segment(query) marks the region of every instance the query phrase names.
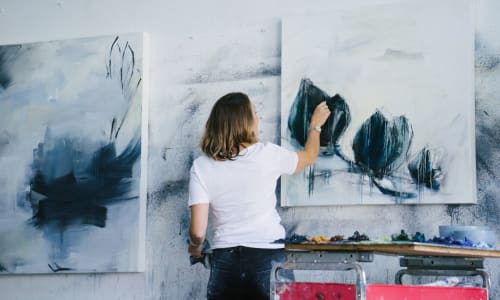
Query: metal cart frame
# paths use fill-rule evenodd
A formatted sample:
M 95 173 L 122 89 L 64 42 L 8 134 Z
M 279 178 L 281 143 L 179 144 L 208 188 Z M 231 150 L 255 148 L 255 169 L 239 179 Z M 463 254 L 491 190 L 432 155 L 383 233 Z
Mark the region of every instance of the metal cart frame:
M 354 271 L 356 274 L 356 300 L 366 300 L 366 277 L 365 272 L 359 262 L 373 262 L 373 252 L 335 252 L 315 251 L 311 252 L 307 251 L 290 251 L 286 253 L 287 257 L 286 262 L 273 264 L 271 275 L 270 290 L 271 299 L 277 299 L 279 285 L 287 282 L 280 279 L 279 272 L 282 270 L 311 270 L 334 271 Z

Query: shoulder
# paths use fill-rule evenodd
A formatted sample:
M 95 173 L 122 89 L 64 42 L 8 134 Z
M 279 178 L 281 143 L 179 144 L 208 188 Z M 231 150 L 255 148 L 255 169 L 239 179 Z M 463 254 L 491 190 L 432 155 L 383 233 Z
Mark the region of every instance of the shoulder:
M 206 167 L 212 164 L 214 160 L 205 155 L 202 155 L 198 157 L 193 161 L 191 169 L 194 170 Z
M 280 147 L 280 146 L 274 143 L 270 142 L 263 142 L 259 143 L 262 144 L 263 149 L 268 149 L 272 150 L 279 149 Z
M 290 151 L 283 147 L 274 143 L 270 142 L 264 142 L 262 148 L 267 151 L 280 153 L 284 151 Z
M 262 142 L 264 143 L 260 143 L 260 146 L 256 152 L 267 157 L 272 160 L 275 159 L 280 159 L 285 156 L 286 157 L 291 155 L 295 155 L 295 151 L 289 150 L 281 146 L 274 143 L 268 142 Z
M 194 159 L 193 164 L 207 163 L 208 162 L 211 160 L 208 156 L 204 155 L 202 155 Z
M 268 142 L 258 142 L 256 143 L 251 145 L 248 149 L 251 154 L 263 153 L 276 152 L 277 149 L 279 149 L 279 146 L 275 144 Z

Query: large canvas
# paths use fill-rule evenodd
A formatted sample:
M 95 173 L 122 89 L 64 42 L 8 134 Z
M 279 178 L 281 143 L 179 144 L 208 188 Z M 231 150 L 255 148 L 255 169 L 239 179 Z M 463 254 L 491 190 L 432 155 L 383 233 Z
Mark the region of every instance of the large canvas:
M 87 272 L 131 272 L 142 271 L 144 266 L 145 204 L 147 129 L 145 74 L 145 36 L 141 34 L 122 35 L 0 46 L 0 274 Z
M 305 16 L 288 18 L 283 21 L 282 60 L 282 145 L 297 150 L 303 149 L 309 130 L 309 119 L 316 104 L 326 100 L 332 113 L 321 133 L 321 153 L 315 164 L 302 173 L 282 179 L 282 206 L 309 205 L 476 203 L 474 123 L 474 29 L 472 1 L 449 1 L 420 1 L 343 11 L 327 16 Z

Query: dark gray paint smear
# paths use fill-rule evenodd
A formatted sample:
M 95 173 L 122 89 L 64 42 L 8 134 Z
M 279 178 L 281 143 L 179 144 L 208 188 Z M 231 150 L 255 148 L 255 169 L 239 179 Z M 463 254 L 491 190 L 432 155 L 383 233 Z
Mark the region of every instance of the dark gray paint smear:
M 226 73 L 208 71 L 205 73 L 199 74 L 195 76 L 191 79 L 186 80 L 184 84 L 197 84 L 210 83 L 223 82 L 245 80 L 258 78 L 262 78 L 281 75 L 281 70 L 280 66 L 264 66 L 251 69 L 233 73 L 231 72 L 224 72 Z

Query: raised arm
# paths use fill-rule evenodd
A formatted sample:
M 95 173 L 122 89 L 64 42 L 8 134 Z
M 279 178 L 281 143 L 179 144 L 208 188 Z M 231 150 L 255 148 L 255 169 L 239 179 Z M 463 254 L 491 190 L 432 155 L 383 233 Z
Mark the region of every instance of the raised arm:
M 310 123 L 309 131 L 306 143 L 303 151 L 298 151 L 298 163 L 294 173 L 297 173 L 301 171 L 306 167 L 314 163 L 319 153 L 320 145 L 320 130 L 316 130 L 319 128 L 325 123 L 331 113 L 325 101 L 323 101 L 317 105 L 315 109 L 311 118 Z

